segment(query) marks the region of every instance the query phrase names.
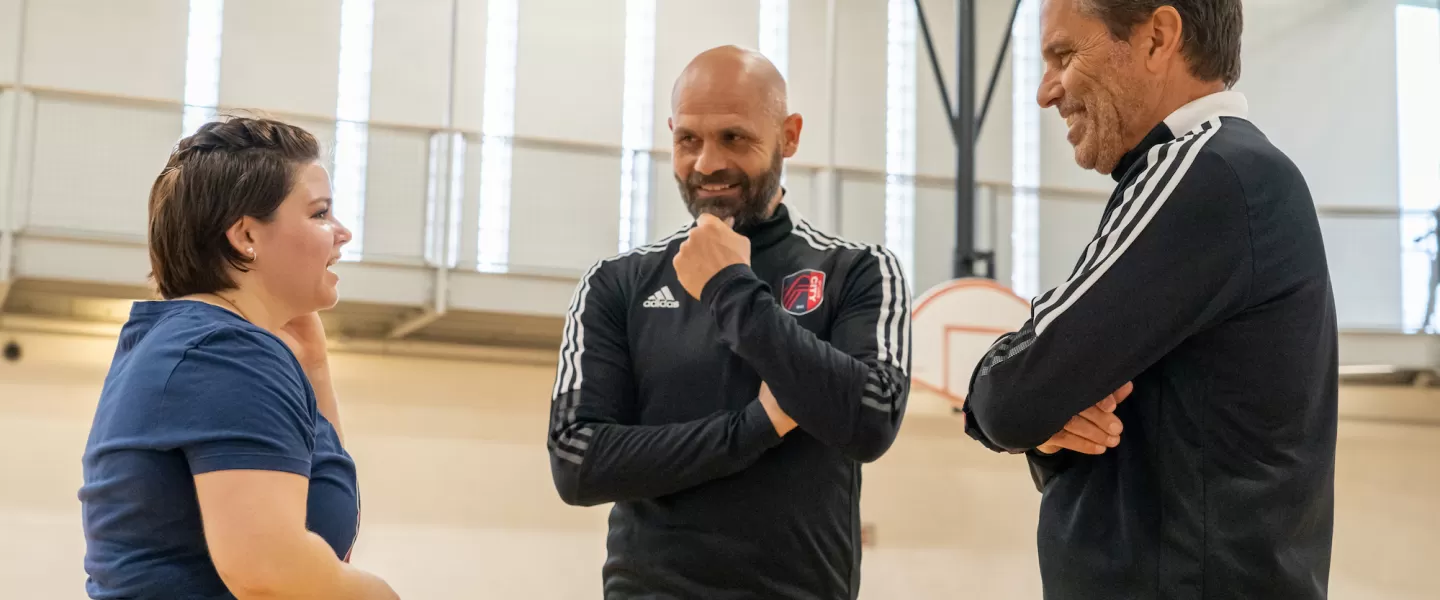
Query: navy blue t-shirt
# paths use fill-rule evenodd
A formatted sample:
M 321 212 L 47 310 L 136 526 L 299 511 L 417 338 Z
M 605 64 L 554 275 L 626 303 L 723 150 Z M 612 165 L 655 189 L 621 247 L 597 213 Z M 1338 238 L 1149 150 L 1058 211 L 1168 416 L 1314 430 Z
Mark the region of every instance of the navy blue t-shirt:
M 355 467 L 330 423 L 318 412 L 313 389 L 294 355 L 280 339 L 219 306 L 184 300 L 136 303 L 122 332 L 99 402 L 83 459 L 84 485 L 79 489 L 86 542 L 87 591 L 92 598 L 233 598 L 218 575 L 207 550 L 193 476 L 208 472 L 237 469 L 284 471 L 309 477 L 307 528 L 325 539 L 341 559 L 347 559 L 358 531 L 359 501 Z

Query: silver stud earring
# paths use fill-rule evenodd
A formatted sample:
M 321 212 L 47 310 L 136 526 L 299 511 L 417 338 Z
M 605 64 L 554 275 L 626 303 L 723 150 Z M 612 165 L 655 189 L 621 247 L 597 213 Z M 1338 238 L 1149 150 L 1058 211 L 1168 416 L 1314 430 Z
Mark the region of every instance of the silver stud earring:
M 252 260 L 255 258 L 255 251 L 253 247 L 247 249 L 247 253 Z

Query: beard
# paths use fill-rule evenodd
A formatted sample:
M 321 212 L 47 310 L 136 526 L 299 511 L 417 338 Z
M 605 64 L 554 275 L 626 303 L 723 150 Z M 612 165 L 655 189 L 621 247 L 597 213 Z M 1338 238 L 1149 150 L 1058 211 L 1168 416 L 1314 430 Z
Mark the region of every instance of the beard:
M 706 175 L 694 171 L 689 178 L 683 180 L 676 174 L 676 180 L 683 198 L 692 217 L 707 213 L 712 214 L 722 219 L 733 216 L 735 228 L 762 222 L 771 216 L 770 203 L 779 190 L 781 174 L 783 170 L 783 156 L 778 146 L 773 153 L 770 168 L 752 177 L 739 169 L 725 169 Z M 736 197 L 700 197 L 700 190 L 703 185 L 736 185 Z

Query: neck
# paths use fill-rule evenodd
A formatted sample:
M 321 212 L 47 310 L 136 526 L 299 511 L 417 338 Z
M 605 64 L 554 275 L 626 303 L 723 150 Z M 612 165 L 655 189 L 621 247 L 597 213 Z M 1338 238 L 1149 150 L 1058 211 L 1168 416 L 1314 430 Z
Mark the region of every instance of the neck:
M 294 316 L 280 308 L 280 304 L 262 290 L 253 290 L 243 286 L 210 294 L 204 294 L 191 299 L 207 302 L 237 313 L 251 323 L 273 333 L 279 332 Z
M 1162 86 L 1152 109 L 1137 125 L 1137 131 L 1131 131 L 1130 147 L 1137 145 L 1152 130 L 1178 109 L 1196 100 L 1225 90 L 1223 82 L 1197 80 L 1187 74 L 1181 77 L 1168 79 Z

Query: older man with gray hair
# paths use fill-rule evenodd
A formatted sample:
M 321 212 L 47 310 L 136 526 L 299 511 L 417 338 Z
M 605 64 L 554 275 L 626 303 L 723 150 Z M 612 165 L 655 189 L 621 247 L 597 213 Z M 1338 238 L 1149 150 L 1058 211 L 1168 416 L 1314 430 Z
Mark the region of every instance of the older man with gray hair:
M 1042 14 L 1042 52 L 1046 66 L 1037 101 L 1065 118 L 1078 165 L 1112 176 L 1117 183 L 1094 236 L 1066 282 L 1034 299 L 1031 320 L 996 342 L 975 370 L 966 409 L 969 435 L 998 451 L 1025 452 L 1042 498 L 1037 545 L 1047 599 L 1325 598 L 1332 545 L 1337 386 L 1337 331 L 1334 301 L 1316 209 L 1301 172 L 1246 117 L 1247 99 L 1230 89 L 1240 76 L 1241 0 L 1046 0 Z M 1122 391 L 1096 407 L 1093 400 L 1113 390 Z

